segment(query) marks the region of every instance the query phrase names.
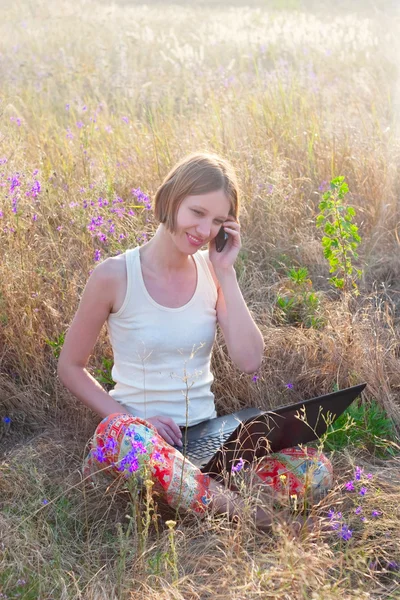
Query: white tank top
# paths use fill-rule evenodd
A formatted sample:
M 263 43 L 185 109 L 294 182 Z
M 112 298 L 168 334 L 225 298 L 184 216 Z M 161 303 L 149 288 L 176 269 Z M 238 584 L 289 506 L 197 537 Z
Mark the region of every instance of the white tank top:
M 119 311 L 108 316 L 107 326 L 114 355 L 112 376 L 116 384 L 109 394 L 131 414 L 145 419 L 157 415 L 169 416 L 179 425 L 192 425 L 216 416 L 214 398 L 210 388 L 213 378 L 210 368 L 211 354 L 216 332 L 216 315 L 217 289 L 204 255 L 207 251 L 197 252 L 194 256 L 197 273 L 197 285 L 193 296 L 183 307 L 169 308 L 155 302 L 146 289 L 142 274 L 139 247 L 126 251 L 127 287 L 125 299 Z

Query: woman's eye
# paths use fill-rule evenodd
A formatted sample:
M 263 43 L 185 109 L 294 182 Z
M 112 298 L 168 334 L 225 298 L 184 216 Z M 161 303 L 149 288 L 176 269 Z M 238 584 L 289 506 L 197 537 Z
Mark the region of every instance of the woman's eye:
M 192 211 L 196 214 L 201 216 L 203 214 L 202 212 L 195 209 L 192 209 Z

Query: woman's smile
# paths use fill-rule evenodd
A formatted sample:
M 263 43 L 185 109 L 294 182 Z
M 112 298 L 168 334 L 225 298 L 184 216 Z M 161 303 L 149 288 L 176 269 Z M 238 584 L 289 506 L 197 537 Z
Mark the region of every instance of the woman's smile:
M 199 247 L 203 246 L 205 244 L 205 240 L 198 238 L 188 233 L 186 233 L 186 235 L 190 244 L 194 246 Z

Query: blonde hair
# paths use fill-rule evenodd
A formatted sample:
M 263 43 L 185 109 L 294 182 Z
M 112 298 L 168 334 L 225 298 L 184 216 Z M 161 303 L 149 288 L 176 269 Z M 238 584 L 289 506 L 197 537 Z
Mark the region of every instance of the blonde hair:
M 154 213 L 157 220 L 162 223 L 171 231 L 175 230 L 177 212 L 182 201 L 189 195 L 199 195 L 220 190 L 224 191 L 231 205 L 229 214 L 237 219 L 239 211 L 240 195 L 239 187 L 236 175 L 232 165 L 227 161 L 214 154 L 198 152 L 185 157 L 172 168 L 156 192 L 154 199 Z

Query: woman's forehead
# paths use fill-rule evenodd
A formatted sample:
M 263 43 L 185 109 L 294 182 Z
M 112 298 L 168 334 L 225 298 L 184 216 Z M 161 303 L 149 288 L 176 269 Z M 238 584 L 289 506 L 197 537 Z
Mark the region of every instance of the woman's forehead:
M 203 194 L 188 196 L 185 200 L 192 206 L 197 206 L 214 213 L 219 212 L 221 217 L 228 215 L 231 208 L 231 203 L 224 190 L 218 190 Z

